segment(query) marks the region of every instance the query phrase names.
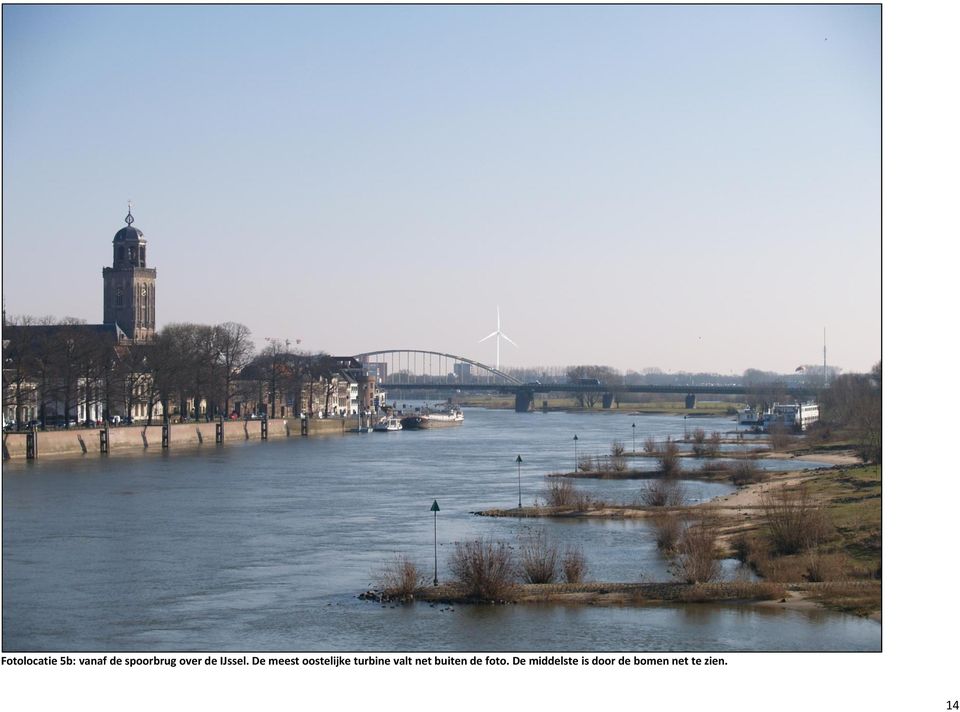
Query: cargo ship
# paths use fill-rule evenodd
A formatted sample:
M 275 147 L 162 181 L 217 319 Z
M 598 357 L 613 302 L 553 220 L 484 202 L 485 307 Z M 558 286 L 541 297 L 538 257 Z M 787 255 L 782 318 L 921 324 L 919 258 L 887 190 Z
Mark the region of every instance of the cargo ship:
M 459 409 L 453 408 L 449 408 L 439 412 L 423 412 L 405 416 L 401 420 L 403 430 L 412 430 L 451 426 L 461 424 L 464 419 L 463 413 Z

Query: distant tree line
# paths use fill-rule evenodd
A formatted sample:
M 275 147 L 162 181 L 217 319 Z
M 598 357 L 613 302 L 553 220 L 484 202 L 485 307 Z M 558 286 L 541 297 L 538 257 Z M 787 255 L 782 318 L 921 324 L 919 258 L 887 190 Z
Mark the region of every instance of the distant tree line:
M 851 438 L 861 458 L 866 462 L 882 463 L 882 362 L 878 362 L 868 374 L 844 374 L 836 377 L 822 393 L 820 399 L 822 427 L 835 429 Z

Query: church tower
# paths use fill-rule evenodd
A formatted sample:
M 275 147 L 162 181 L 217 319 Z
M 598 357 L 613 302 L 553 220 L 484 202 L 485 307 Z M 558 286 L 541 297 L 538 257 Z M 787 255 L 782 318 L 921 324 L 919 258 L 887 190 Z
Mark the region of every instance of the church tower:
M 135 342 L 148 342 L 155 336 L 155 291 L 156 269 L 146 267 L 146 242 L 141 231 L 133 226 L 134 219 L 130 207 L 125 221 L 127 226 L 119 230 L 113 238 L 113 267 L 103 267 L 104 293 L 104 324 L 117 324 L 127 336 Z

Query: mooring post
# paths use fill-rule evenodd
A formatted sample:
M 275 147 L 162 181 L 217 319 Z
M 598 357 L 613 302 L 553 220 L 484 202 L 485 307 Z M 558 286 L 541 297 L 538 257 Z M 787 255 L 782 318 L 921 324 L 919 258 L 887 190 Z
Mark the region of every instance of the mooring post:
M 100 452 L 103 454 L 109 454 L 109 425 L 105 424 L 104 428 L 100 430 Z
M 224 421 L 222 416 L 220 416 L 217 421 L 216 426 L 215 440 L 216 444 L 223 444 L 224 440 Z
M 268 420 L 266 416 L 261 418 L 260 422 L 261 440 L 265 440 L 268 439 Z
M 301 436 L 308 436 L 309 429 L 308 422 L 309 422 L 308 417 L 305 416 L 301 418 Z
M 169 418 L 165 417 L 163 421 L 162 428 L 162 432 L 161 445 L 163 449 L 169 448 L 169 435 L 170 427 Z
M 37 430 L 35 426 L 27 430 L 26 437 L 26 459 L 30 460 L 37 459 L 38 455 L 37 440 Z

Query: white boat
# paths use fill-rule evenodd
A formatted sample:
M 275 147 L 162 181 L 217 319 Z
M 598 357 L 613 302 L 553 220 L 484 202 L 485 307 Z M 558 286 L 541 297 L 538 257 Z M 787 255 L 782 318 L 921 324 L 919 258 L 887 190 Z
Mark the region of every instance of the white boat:
M 386 432 L 399 431 L 403 429 L 400 419 L 395 417 L 385 417 L 380 420 L 373 428 L 374 431 L 379 432 Z

